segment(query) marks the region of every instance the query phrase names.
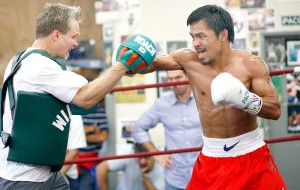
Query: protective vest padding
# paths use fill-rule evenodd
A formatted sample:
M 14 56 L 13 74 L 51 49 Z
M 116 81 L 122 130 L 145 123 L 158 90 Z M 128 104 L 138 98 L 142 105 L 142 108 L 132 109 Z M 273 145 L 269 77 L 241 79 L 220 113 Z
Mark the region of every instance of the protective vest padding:
M 60 170 L 63 165 L 65 158 L 71 117 L 69 105 L 61 101 L 49 94 L 42 94 L 29 92 L 19 91 L 17 95 L 17 102 L 12 129 L 10 147 L 8 158 L 7 160 L 25 163 L 43 165 L 48 165 L 52 167 L 52 170 L 56 171 Z M 59 117 L 61 121 L 57 121 Z M 53 123 L 57 123 L 56 127 Z
M 74 104 L 70 104 L 71 112 L 72 110 L 72 115 L 86 115 L 92 113 L 96 110 L 97 106 L 97 104 L 95 104 L 92 108 L 88 109 L 85 109 L 78 106 Z

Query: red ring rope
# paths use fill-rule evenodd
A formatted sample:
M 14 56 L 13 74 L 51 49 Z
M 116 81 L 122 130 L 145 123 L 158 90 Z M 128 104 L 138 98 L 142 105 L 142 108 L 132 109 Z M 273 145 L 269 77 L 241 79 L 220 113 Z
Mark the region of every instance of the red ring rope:
M 140 85 L 124 87 L 119 87 L 113 88 L 111 92 L 124 91 L 133 90 L 142 89 L 151 88 L 160 87 L 164 87 L 178 85 L 182 85 L 189 84 L 189 81 L 180 81 L 176 82 L 166 82 L 151 84 Z M 289 73 L 299 72 L 300 67 L 296 67 L 292 69 L 283 70 L 273 71 L 270 72 L 270 76 L 274 76 L 281 75 Z
M 119 87 L 113 88 L 111 92 L 122 91 L 134 90 L 139 89 L 151 88 L 158 87 L 162 87 L 178 85 L 182 85 L 189 84 L 189 81 L 180 81 L 176 82 L 165 82 L 153 84 L 140 85 L 125 87 Z
M 69 160 L 64 163 L 66 165 L 77 163 L 90 162 L 97 162 L 105 160 L 120 159 L 138 157 L 143 157 L 157 155 L 166 154 L 179 153 L 190 152 L 199 151 L 203 148 L 201 147 L 196 147 L 194 148 L 190 148 L 171 150 L 162 151 L 152 152 L 146 152 L 131 154 L 120 155 L 108 156 L 94 158 L 90 158 L 73 160 Z M 300 140 L 300 135 L 296 135 L 294 136 L 282 137 L 269 139 L 263 140 L 267 143 L 275 143 L 291 141 Z
M 280 70 L 276 71 L 272 71 L 270 72 L 270 76 L 283 75 L 283 74 L 294 73 L 295 69 L 293 68 L 294 69 Z

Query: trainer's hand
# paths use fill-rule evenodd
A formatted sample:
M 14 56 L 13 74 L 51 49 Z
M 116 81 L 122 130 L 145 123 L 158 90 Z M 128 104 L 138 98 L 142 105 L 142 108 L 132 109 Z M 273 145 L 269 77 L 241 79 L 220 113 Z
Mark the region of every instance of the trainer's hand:
M 230 74 L 226 72 L 220 74 L 212 81 L 211 88 L 211 94 L 213 103 L 217 106 L 220 106 L 224 104 L 228 104 L 240 109 L 253 115 L 257 114 L 261 109 L 262 105 L 262 99 L 258 96 L 255 94 L 250 92 L 244 85 L 240 80 L 234 77 Z
M 112 57 L 111 61 L 112 59 L 112 65 L 114 65 L 117 61 L 117 55 L 118 49 L 115 49 L 113 52 Z M 135 74 L 131 74 L 133 73 L 129 70 L 125 73 L 126 76 L 133 77 L 134 75 Z M 127 66 L 126 68 L 128 68 Z
M 156 49 L 155 45 L 149 38 L 145 36 L 140 34 L 136 34 L 136 35 L 127 36 L 119 47 L 116 54 L 116 61 L 123 63 L 130 71 L 126 74 L 131 74 L 142 73 L 153 61 L 156 55 Z

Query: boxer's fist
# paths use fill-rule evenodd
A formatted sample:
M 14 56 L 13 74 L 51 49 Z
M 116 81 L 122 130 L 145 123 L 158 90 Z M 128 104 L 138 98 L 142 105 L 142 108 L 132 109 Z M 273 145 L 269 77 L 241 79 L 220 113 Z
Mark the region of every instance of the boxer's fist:
M 228 104 L 240 109 L 253 115 L 257 114 L 260 110 L 262 106 L 262 99 L 258 96 L 255 94 L 250 92 L 244 85 L 240 80 L 232 76 L 231 74 L 225 72 L 220 74 L 212 81 L 211 88 L 211 94 L 213 103 L 217 106 L 219 106 L 223 104 Z
M 145 36 L 140 34 L 135 34 L 137 35 L 132 35 L 125 38 L 121 45 L 119 47 L 116 54 L 116 60 L 123 63 L 130 71 L 126 74 L 131 74 L 142 73 L 153 61 L 156 55 L 156 49 L 155 45 L 149 38 Z

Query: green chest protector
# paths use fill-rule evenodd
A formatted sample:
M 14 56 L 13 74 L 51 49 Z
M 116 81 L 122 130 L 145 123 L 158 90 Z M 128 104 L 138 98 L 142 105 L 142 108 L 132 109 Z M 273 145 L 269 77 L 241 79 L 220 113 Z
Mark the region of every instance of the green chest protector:
M 37 165 L 46 165 L 51 166 L 51 171 L 59 171 L 63 165 L 65 158 L 67 146 L 70 123 L 72 113 L 68 104 L 59 100 L 50 94 L 44 94 L 20 91 L 17 94 L 17 103 L 14 96 L 12 83 L 13 77 L 20 67 L 22 60 L 32 53 L 38 53 L 53 60 L 61 66 L 63 70 L 67 70 L 63 60 L 55 58 L 46 52 L 41 50 L 33 50 L 21 56 L 24 52 L 19 52 L 14 58 L 11 73 L 3 84 L 3 88 L 1 94 L 1 138 L 4 145 L 10 147 L 7 160 L 12 161 Z M 3 114 L 6 91 L 8 90 L 10 106 L 12 113 L 13 123 L 11 135 L 3 131 Z

